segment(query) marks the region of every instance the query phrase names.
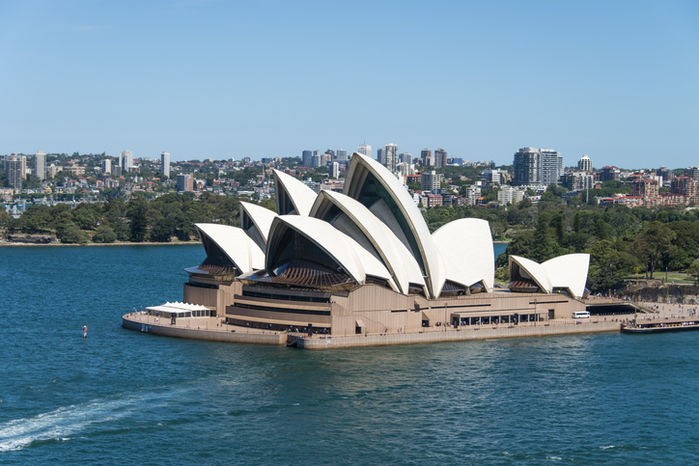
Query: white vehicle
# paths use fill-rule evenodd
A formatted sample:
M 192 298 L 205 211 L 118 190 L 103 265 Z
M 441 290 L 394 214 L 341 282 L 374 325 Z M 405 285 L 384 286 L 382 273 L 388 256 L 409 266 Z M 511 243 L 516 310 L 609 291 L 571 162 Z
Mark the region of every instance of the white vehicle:
M 590 312 L 588 311 L 577 311 L 572 314 L 572 317 L 575 319 L 583 319 L 590 318 Z

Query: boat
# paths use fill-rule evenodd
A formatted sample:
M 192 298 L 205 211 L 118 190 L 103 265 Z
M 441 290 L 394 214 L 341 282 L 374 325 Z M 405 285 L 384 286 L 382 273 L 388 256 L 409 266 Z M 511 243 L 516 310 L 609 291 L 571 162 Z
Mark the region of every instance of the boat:
M 674 320 L 676 321 L 636 322 L 621 325 L 621 332 L 629 334 L 645 334 L 684 331 L 695 330 L 699 330 L 699 320 Z

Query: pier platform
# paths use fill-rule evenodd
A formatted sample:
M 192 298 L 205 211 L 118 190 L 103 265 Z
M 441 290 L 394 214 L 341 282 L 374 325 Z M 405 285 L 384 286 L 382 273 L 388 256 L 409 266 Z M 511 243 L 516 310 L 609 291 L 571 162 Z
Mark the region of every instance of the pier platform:
M 122 316 L 122 328 L 157 335 L 173 337 L 225 342 L 276 345 L 284 345 L 288 342 L 286 332 L 277 332 L 254 329 L 249 329 L 223 324 L 216 317 L 204 317 L 182 318 L 174 325 L 167 319 L 157 317 L 141 312 L 133 312 Z
M 178 318 L 176 324 L 172 324 L 169 320 L 153 316 L 143 312 L 134 312 L 122 316 L 122 326 L 127 329 L 156 335 L 224 342 L 281 345 L 302 349 L 317 350 L 340 348 L 417 344 L 503 338 L 535 337 L 557 335 L 609 332 L 618 332 L 622 323 L 621 319 L 564 319 L 535 323 L 480 325 L 456 328 L 450 327 L 430 328 L 418 333 L 405 333 L 375 334 L 338 336 L 317 334 L 309 335 L 301 333 L 255 329 L 226 324 L 215 317 Z

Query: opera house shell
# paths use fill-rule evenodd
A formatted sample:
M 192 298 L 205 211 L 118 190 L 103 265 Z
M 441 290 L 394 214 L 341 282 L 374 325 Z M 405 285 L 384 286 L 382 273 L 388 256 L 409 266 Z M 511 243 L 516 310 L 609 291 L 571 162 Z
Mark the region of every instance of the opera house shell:
M 213 224 L 196 224 L 207 255 L 202 265 L 189 268 L 189 280 L 184 287 L 184 301 L 206 306 L 231 325 L 240 327 L 337 335 L 410 333 L 436 326 L 455 327 L 494 319 L 512 321 L 559 318 L 582 306 L 577 300 L 583 295 L 589 258 L 586 254 L 574 254 L 555 258 L 541 264 L 516 256 L 510 258 L 512 282 L 509 288 L 496 288 L 494 280 L 494 256 L 491 232 L 487 221 L 469 218 L 452 221 L 431 233 L 408 191 L 390 171 L 370 157 L 354 153 L 349 164 L 342 193 L 322 190 L 317 194 L 302 182 L 286 173 L 275 170 L 277 213 L 253 203 L 240 202 L 241 227 Z

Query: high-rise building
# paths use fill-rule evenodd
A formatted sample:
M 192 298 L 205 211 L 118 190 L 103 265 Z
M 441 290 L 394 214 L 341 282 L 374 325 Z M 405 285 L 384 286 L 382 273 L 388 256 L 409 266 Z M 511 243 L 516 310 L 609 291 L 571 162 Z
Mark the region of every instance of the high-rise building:
M 639 196 L 646 199 L 655 199 L 658 195 L 658 184 L 657 180 L 653 177 L 648 177 L 644 176 L 636 179 L 632 181 L 631 185 L 632 191 L 632 196 Z
M 412 163 L 412 155 L 413 154 L 404 152 L 399 155 L 399 162 L 404 164 L 411 165 Z
M 404 180 L 409 174 L 410 176 L 413 172 L 411 164 L 403 162 L 402 162 L 398 164 L 397 169 L 398 172 Z
M 314 151 L 312 156 L 311 157 L 311 162 L 310 166 L 314 168 L 316 168 L 320 167 L 321 163 L 320 157 L 317 152 L 318 151 Z
M 601 182 L 607 181 L 611 181 L 616 180 L 617 182 L 620 178 L 620 171 L 617 167 L 613 166 L 604 166 L 600 171 L 599 178 Z
M 390 143 L 384 147 L 384 159 L 381 163 L 386 167 L 392 172 L 396 172 L 398 161 L 398 148 L 396 144 Z
M 514 174 L 513 185 L 537 185 L 541 183 L 541 173 L 540 169 L 541 155 L 538 149 L 530 147 L 522 147 L 514 155 Z
M 565 173 L 561 178 L 561 185 L 572 191 L 578 191 L 586 189 L 591 189 L 593 186 L 594 179 L 593 175 L 588 173 L 584 171 L 579 170 Z
M 34 174 L 40 181 L 45 179 L 46 168 L 45 170 L 46 154 L 41 150 L 37 150 L 35 157 L 34 166 Z
M 339 169 L 339 163 L 335 161 L 336 162 L 332 162 L 330 169 L 330 173 L 331 177 L 335 179 L 339 178 L 339 174 L 340 170 Z
M 514 154 L 514 169 L 515 175 L 513 181 L 515 185 L 543 185 L 547 186 L 552 184 L 556 185 L 560 183 L 560 178 L 564 172 L 564 164 L 563 159 L 558 152 L 552 149 L 540 149 L 529 147 L 522 147 Z
M 590 173 L 592 172 L 592 162 L 590 158 L 587 154 L 583 154 L 583 155 L 579 160 L 577 166 L 578 166 L 578 170 Z
M 190 192 L 194 191 L 193 175 L 189 174 L 178 174 L 177 177 L 176 187 L 178 192 Z
M 426 167 L 433 166 L 432 153 L 430 149 L 424 148 L 421 152 L 421 164 Z
M 106 175 L 110 175 L 112 171 L 112 169 L 111 158 L 105 158 L 103 162 L 103 170 Z
M 123 173 L 128 172 L 133 166 L 133 152 L 129 150 L 125 150 L 120 152 L 119 163 Z
M 675 178 L 672 180 L 671 185 L 672 193 L 684 195 L 692 198 L 696 196 L 697 192 L 697 180 L 692 177 L 687 176 L 683 175 Z
M 332 159 L 332 154 L 331 154 L 327 152 L 320 154 L 319 159 L 320 166 L 324 167 L 328 165 L 328 164 Z
M 441 148 L 435 150 L 434 155 L 434 166 L 437 168 L 441 168 L 447 165 L 447 154 L 446 150 L 445 150 Z
M 423 171 L 420 178 L 421 190 L 428 191 L 432 192 L 440 189 L 443 178 L 442 173 L 438 174 L 433 170 L 429 171 Z
M 360 144 L 358 147 L 357 152 L 364 155 L 368 157 L 372 157 L 372 149 L 371 145 L 364 143 L 365 144 Z
M 560 178 L 564 172 L 564 163 L 563 159 L 558 152 L 552 149 L 540 149 L 541 159 L 540 165 L 541 169 L 541 184 L 547 186 L 552 185 L 558 185 L 560 182 Z
M 11 186 L 17 191 L 21 191 L 22 187 L 22 181 L 24 177 L 24 167 L 26 162 L 23 163 L 22 157 L 15 154 L 11 154 L 6 160 L 6 171 L 8 183 Z
M 523 200 L 525 192 L 525 188 L 516 188 L 508 185 L 504 185 L 498 190 L 497 195 L 497 200 L 500 205 L 505 205 L 510 204 L 514 205 L 518 203 Z
M 162 152 L 161 155 L 161 174 L 169 178 L 170 176 L 170 153 L 168 152 Z
M 504 172 L 499 169 L 495 168 L 488 168 L 483 171 L 481 175 L 484 181 L 493 184 L 498 184 L 503 183 L 502 176 Z
M 656 175 L 662 177 L 663 186 L 667 187 L 671 186 L 672 181 L 675 177 L 674 171 L 667 168 L 663 166 L 656 170 Z
M 695 180 L 699 180 L 699 167 L 695 166 L 685 169 L 685 175 L 694 178 Z
M 335 154 L 335 161 L 341 162 L 345 162 L 348 160 L 347 155 L 347 151 L 342 149 L 338 149 Z
M 312 165 L 312 160 L 313 152 L 310 150 L 303 150 L 302 153 L 302 165 L 307 167 L 311 167 Z

